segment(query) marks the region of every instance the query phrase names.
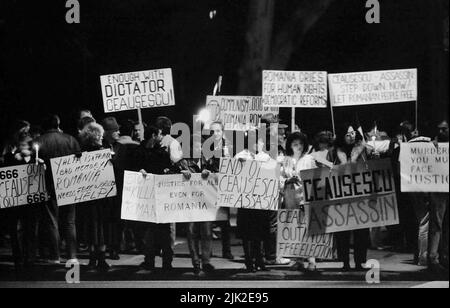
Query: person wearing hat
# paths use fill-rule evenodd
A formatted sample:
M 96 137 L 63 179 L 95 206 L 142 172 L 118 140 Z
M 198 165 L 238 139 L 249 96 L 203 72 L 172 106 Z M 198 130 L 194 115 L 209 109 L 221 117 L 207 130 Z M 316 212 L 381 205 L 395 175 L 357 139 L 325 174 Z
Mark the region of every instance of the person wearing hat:
M 115 117 L 106 117 L 101 123 L 104 129 L 103 148 L 110 148 L 113 153 L 111 161 L 112 161 L 114 168 L 114 173 L 116 181 L 117 191 L 122 193 L 123 185 L 123 176 L 126 169 L 126 150 L 124 145 L 119 142 L 120 138 L 120 127 Z M 121 218 L 121 198 L 119 192 L 118 196 L 112 198 L 108 198 L 107 202 L 109 202 L 108 211 L 105 210 L 105 220 L 108 227 L 106 229 L 106 235 L 109 251 L 109 255 L 110 259 L 116 260 L 120 259 L 119 254 L 123 230 Z

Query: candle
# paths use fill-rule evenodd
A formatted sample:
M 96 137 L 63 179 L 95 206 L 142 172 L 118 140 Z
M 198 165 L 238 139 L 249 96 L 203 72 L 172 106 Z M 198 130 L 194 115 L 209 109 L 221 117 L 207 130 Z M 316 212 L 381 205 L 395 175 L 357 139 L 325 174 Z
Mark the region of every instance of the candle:
M 36 157 L 36 162 L 35 162 L 37 166 L 39 163 L 39 145 L 37 144 L 34 145 Z

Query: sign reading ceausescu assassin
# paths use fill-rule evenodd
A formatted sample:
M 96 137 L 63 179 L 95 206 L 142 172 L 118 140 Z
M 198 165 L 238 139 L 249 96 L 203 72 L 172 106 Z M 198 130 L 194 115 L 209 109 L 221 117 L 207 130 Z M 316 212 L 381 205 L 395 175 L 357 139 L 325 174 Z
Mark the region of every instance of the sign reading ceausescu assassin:
M 105 113 L 117 112 L 131 110 L 160 107 L 175 106 L 175 99 L 173 82 L 171 69 L 157 69 L 144 71 L 105 75 L 100 77 L 101 83 L 103 101 Z
M 390 160 L 374 160 L 363 163 L 349 164 L 334 167 L 331 171 L 327 168 L 319 168 L 300 172 L 304 189 L 305 200 L 310 207 L 310 218 L 309 231 L 313 234 L 322 234 L 393 225 L 398 224 L 399 220 L 394 180 Z

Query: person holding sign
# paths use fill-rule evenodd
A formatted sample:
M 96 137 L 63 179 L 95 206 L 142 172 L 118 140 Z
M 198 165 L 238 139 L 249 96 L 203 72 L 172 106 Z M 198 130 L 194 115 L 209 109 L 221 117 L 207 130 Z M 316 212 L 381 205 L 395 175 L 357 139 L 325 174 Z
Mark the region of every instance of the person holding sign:
M 42 127 L 46 132 L 34 141 L 40 148 L 39 152 L 46 165 L 51 167 L 46 169 L 46 181 L 51 199 L 42 208 L 41 216 L 42 218 L 41 225 L 48 234 L 47 237 L 49 241 L 47 244 L 50 251 L 49 263 L 60 264 L 60 257 L 59 244 L 60 240 L 59 229 L 59 222 L 61 222 L 66 243 L 67 258 L 75 262 L 77 249 L 76 238 L 76 226 L 75 217 L 76 219 L 75 205 L 71 205 L 65 206 L 60 210 L 57 205 L 50 160 L 56 158 L 80 153 L 80 148 L 79 144 L 75 138 L 62 132 L 60 128 L 60 118 L 56 115 L 49 115 L 43 119 Z
M 270 237 L 271 225 L 271 211 L 258 210 L 239 208 L 237 218 L 237 227 L 239 236 L 242 238 L 245 257 L 245 262 L 248 273 L 254 273 L 259 270 L 263 271 L 267 270 L 262 249 L 263 247 L 263 242 L 267 241 Z M 259 137 L 256 144 L 253 145 L 249 144 L 249 134 L 255 133 L 257 132 L 252 131 L 246 133 L 244 143 L 246 148 L 234 157 L 242 163 L 252 160 L 269 164 L 277 164 L 276 160 L 272 159 L 269 154 L 268 154 L 262 150 L 265 144 Z M 250 152 L 249 147 L 253 147 L 254 150 Z
M 449 193 L 431 193 L 430 215 L 429 238 L 429 266 L 430 270 L 440 276 L 446 269 L 448 274 L 449 261 L 448 258 L 449 232 L 449 222 L 448 218 L 449 204 Z M 447 121 L 443 121 L 438 125 L 439 133 L 435 140 L 438 143 L 449 143 L 449 125 Z
M 175 170 L 171 162 L 170 155 L 166 148 L 162 147 L 160 143 L 162 137 L 161 132 L 157 127 L 149 126 L 146 131 L 144 140 L 137 150 L 135 160 L 137 162 L 136 166 L 145 178 L 149 172 L 149 174 L 163 175 Z M 155 269 L 155 260 L 157 252 L 162 250 L 163 265 L 163 269 L 167 271 L 171 270 L 174 252 L 171 243 L 171 224 L 164 224 L 146 223 L 147 229 L 144 236 L 145 240 L 144 250 L 145 260 L 139 267 L 144 271 L 153 273 Z
M 341 165 L 349 163 L 366 162 L 368 159 L 369 151 L 363 143 L 363 137 L 360 132 L 354 129 L 353 126 L 348 126 L 344 134 L 338 135 L 335 148 L 331 153 L 331 158 L 335 165 Z M 363 270 L 363 266 L 367 261 L 367 252 L 370 245 L 370 232 L 367 228 L 362 230 L 348 231 L 336 233 L 336 237 L 338 249 L 338 257 L 340 261 L 344 263 L 343 270 L 348 271 L 351 269 L 349 256 L 350 252 L 350 240 L 352 232 L 354 237 L 354 259 L 356 266 L 356 270 L 361 271 Z
M 89 254 L 90 252 L 88 268 L 92 270 L 97 269 L 101 271 L 108 271 L 110 266 L 106 262 L 105 224 L 104 217 L 104 208 L 106 205 L 104 199 L 90 201 L 78 206 L 87 207 L 89 213 L 88 218 L 88 234 Z M 92 152 L 104 149 L 102 145 L 104 130 L 102 126 L 96 123 L 90 123 L 82 130 L 79 136 L 82 150 L 85 152 Z
M 309 144 L 307 136 L 299 131 L 288 136 L 286 147 L 286 156 L 282 164 L 281 175 L 285 181 L 284 188 L 284 207 L 287 209 L 296 209 L 303 208 L 305 201 L 300 176 L 300 171 L 317 168 L 317 166 L 313 157 L 307 153 L 309 148 Z M 297 263 L 298 267 L 302 269 L 306 269 L 309 271 L 316 271 L 316 262 L 315 258 L 309 258 L 307 264 L 303 263 L 304 262 Z
M 217 122 L 217 121 L 210 124 L 210 129 L 213 133 L 214 139 L 215 153 L 220 153 L 219 157 L 213 156 L 215 157 L 205 158 L 203 166 L 203 171 L 208 171 L 212 173 L 218 173 L 220 164 L 220 157 L 229 157 L 233 151 L 224 136 L 224 126 L 222 122 Z M 234 257 L 231 251 L 231 225 L 229 219 L 228 220 L 215 223 L 220 227 L 221 231 L 222 247 L 222 258 L 230 260 L 234 260 Z M 227 207 L 226 210 L 229 218 L 230 217 L 230 211 Z
M 37 227 L 37 221 L 38 213 L 35 206 L 20 206 L 4 210 L 4 213 L 7 217 L 7 223 L 10 236 L 14 262 L 16 270 L 20 271 L 23 266 L 28 267 L 33 266 L 36 257 Z M 28 133 L 23 133 L 18 136 L 17 140 L 16 151 L 5 155 L 4 162 L 5 166 L 14 166 L 39 163 L 43 165 L 43 160 L 33 155 L 31 147 L 32 139 Z M 20 224 L 20 230 L 17 228 Z

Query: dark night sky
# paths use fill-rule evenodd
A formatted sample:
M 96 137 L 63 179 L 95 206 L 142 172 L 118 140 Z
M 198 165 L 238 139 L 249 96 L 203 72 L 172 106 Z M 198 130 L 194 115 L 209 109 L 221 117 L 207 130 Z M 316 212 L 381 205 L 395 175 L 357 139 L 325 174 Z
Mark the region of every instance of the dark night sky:
M 67 25 L 64 20 L 65 12 L 64 1 L 45 1 L 1 0 L 0 5 L 1 68 L 0 73 L 0 125 L 3 138 L 13 118 L 24 118 L 37 124 L 41 116 L 48 112 L 61 113 L 64 130 L 72 130 L 74 113 L 83 106 L 93 110 L 97 118 L 103 117 L 99 76 L 103 74 L 169 67 L 173 69 L 177 106 L 160 109 L 143 110 L 144 120 L 149 121 L 162 114 L 167 114 L 175 121 L 191 121 L 191 116 L 204 105 L 206 95 L 211 93 L 218 74 L 224 75 L 223 95 L 234 95 L 237 84 L 237 72 L 243 50 L 247 16 L 247 0 L 81 0 L 81 25 Z M 381 0 L 382 20 L 381 25 L 370 25 L 365 22 L 365 0 L 336 0 L 308 34 L 293 56 L 288 70 L 326 70 L 330 73 L 419 67 L 419 85 L 421 122 L 437 121 L 442 113 L 436 113 L 436 106 L 448 112 L 448 85 L 443 96 L 432 95 L 436 78 L 448 80 L 448 50 L 445 54 L 445 72 L 436 77 L 434 60 L 442 46 L 439 14 L 448 14 L 448 5 L 444 13 L 429 3 L 437 0 Z M 397 104 L 336 110 L 336 118 L 339 123 L 357 114 L 365 126 L 380 117 L 389 131 L 403 119 L 414 120 L 414 105 L 410 103 Z M 319 129 L 330 127 L 329 110 L 307 110 L 298 111 L 298 123 L 312 133 Z M 277 0 L 276 25 L 281 25 L 297 0 Z M 135 112 L 115 114 L 118 118 L 137 117 Z M 212 8 L 218 11 L 217 17 L 211 21 L 208 14 Z M 289 112 L 283 111 L 282 115 L 288 122 Z

